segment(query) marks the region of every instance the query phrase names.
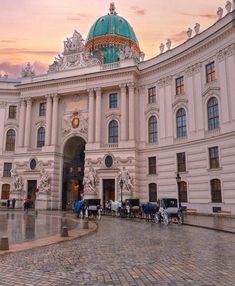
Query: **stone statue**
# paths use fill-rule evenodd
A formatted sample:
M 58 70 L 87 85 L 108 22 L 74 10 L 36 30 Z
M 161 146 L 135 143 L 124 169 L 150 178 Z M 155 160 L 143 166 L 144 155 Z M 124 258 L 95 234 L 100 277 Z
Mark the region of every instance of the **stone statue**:
M 17 192 L 21 193 L 21 192 L 23 189 L 23 184 L 22 177 L 18 175 L 17 170 L 16 172 L 16 168 L 13 168 L 10 170 L 11 176 L 13 179 L 12 190 Z
M 39 191 L 45 192 L 49 192 L 50 190 L 50 177 L 48 173 L 49 172 L 46 172 L 44 168 L 41 168 L 40 171 L 41 177 L 39 182 L 39 186 L 38 187 Z
M 169 39 L 167 39 L 166 45 L 168 50 L 170 50 L 171 46 L 171 40 Z
M 87 193 L 96 193 L 96 184 L 97 186 L 98 178 L 96 172 L 92 166 L 89 169 L 89 170 L 86 176 L 84 176 L 83 182 L 84 188 L 84 192 Z
M 188 40 L 189 39 L 193 36 L 192 35 L 193 30 L 189 27 L 187 31 Z
M 33 77 L 35 74 L 30 63 L 28 62 L 26 66 L 23 68 L 21 73 L 22 77 Z
M 160 47 L 160 53 L 162 54 L 164 51 L 165 45 L 162 43 L 161 42 L 159 49 Z
M 218 8 L 217 13 L 218 19 L 219 21 L 222 17 L 223 13 L 223 8 L 219 7 Z
M 200 24 L 198 23 L 196 23 L 194 27 L 194 32 L 195 30 L 196 35 L 198 35 L 200 30 Z
M 227 1 L 225 7 L 225 8 L 228 14 L 229 13 L 231 12 L 232 4 L 230 1 Z
M 85 48 L 84 41 L 80 33 L 75 30 L 72 37 L 68 38 L 64 42 L 64 50 L 62 54 L 63 55 L 58 55 L 58 59 L 56 56 L 53 64 L 49 65 L 49 69 L 48 72 L 56 72 L 65 70 L 70 69 L 75 67 L 80 68 L 97 65 L 101 63 L 98 59 L 91 55 L 91 53 Z
M 141 61 L 144 61 L 145 55 L 146 54 L 142 51 L 140 54 L 140 57 Z
M 122 180 L 123 184 L 123 190 L 132 191 L 133 187 L 132 178 L 128 171 L 124 166 L 122 169 L 122 170 L 119 171 L 117 179 L 118 179 L 118 183 L 120 187 L 121 187 L 120 181 L 121 182 Z

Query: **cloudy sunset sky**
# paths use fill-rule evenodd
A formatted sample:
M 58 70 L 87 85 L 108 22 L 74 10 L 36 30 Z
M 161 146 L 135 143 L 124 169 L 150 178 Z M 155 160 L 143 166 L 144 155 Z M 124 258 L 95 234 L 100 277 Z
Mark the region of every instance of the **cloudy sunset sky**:
M 0 74 L 7 74 L 11 77 L 19 77 L 23 65 L 28 62 L 32 63 L 37 74 L 45 73 L 57 54 L 63 52 L 63 41 L 68 37 L 72 36 L 74 29 L 81 33 L 85 40 L 91 26 L 97 18 L 108 13 L 110 1 L 106 0 L 0 0 L 1 6 L 0 29 Z M 159 47 L 161 42 L 165 43 L 168 38 L 172 40 L 172 47 L 176 46 L 186 40 L 186 31 L 189 27 L 193 28 L 196 22 L 201 23 L 201 31 L 213 24 L 217 20 L 216 11 L 219 6 L 224 7 L 226 1 L 222 0 L 144 0 L 115 0 L 116 13 L 128 20 L 135 32 L 139 42 L 141 50 L 145 52 L 147 60 L 148 59 L 159 54 Z

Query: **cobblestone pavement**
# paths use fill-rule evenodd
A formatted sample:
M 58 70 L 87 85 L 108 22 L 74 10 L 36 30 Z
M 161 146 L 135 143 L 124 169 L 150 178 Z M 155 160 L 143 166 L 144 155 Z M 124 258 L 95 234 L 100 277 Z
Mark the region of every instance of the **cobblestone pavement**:
M 127 219 L 103 217 L 99 224 L 98 231 L 88 236 L 72 241 L 0 256 L 0 286 L 43 285 L 43 286 L 82 285 L 93 285 L 97 286 L 106 285 L 137 285 L 186 286 L 235 285 L 235 238 L 233 234 L 198 228 L 173 224 L 167 226 L 141 222 L 133 222 Z

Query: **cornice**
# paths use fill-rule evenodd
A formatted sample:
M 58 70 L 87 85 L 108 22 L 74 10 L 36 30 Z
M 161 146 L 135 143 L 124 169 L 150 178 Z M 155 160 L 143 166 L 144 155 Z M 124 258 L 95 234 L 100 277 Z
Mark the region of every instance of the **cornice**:
M 172 66 L 174 67 L 180 63 L 186 62 L 207 49 L 211 47 L 213 47 L 218 43 L 219 43 L 225 38 L 229 35 L 235 32 L 234 30 L 234 26 L 231 21 L 227 25 L 223 27 L 218 31 L 211 35 L 207 38 L 195 43 L 195 45 L 185 50 L 180 53 L 170 56 L 164 60 L 160 62 L 154 64 L 154 58 L 149 60 L 149 61 L 153 61 L 152 65 L 145 68 L 141 69 L 141 63 L 139 67 L 140 69 L 140 75 L 143 75 L 159 73 L 168 69 L 172 68 Z M 229 55 L 234 54 L 234 44 L 231 44 L 227 46 L 222 48 L 224 50 L 228 49 L 229 46 Z M 173 53 L 172 49 L 169 53 Z M 230 25 L 230 27 L 229 28 L 226 26 Z M 174 49 L 176 49 L 181 46 L 179 46 Z M 200 37 L 201 34 L 197 36 Z M 182 44 L 183 46 L 186 42 Z M 161 56 L 163 55 L 159 55 L 159 57 Z M 216 50 L 215 53 L 216 55 Z

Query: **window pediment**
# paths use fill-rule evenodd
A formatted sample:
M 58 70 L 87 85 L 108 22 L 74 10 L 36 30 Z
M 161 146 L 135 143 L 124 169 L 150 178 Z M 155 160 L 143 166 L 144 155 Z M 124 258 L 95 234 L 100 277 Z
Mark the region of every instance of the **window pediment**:
M 215 85 L 216 84 L 211 83 L 205 90 L 202 94 L 202 96 L 206 98 L 206 97 L 214 95 L 220 95 L 220 87 Z

